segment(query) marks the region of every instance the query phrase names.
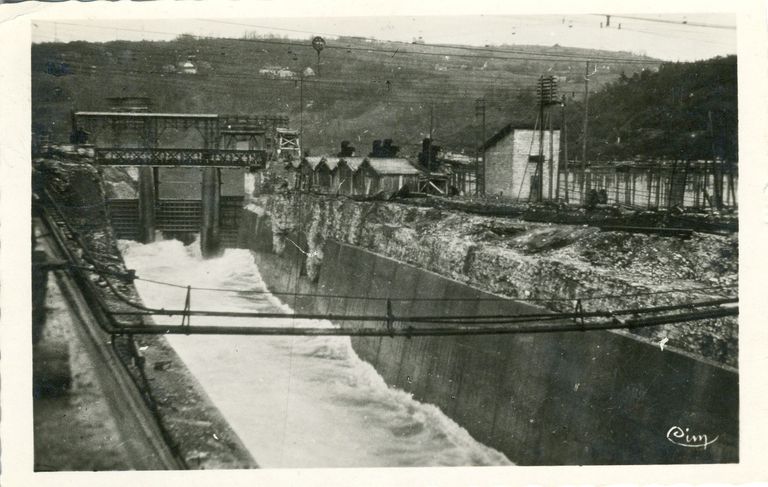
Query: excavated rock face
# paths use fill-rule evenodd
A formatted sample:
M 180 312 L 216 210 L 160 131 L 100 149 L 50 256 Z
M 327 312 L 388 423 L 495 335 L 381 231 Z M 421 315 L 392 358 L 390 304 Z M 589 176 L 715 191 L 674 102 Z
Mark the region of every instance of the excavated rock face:
M 285 193 L 260 196 L 253 203 L 270 215 L 278 252 L 284 242 L 277 236 L 300 232 L 306 235 L 307 271 L 311 278 L 318 275 L 325 239 L 332 239 L 367 249 L 497 294 L 514 298 L 534 300 L 554 311 L 572 311 L 576 299 L 582 299 L 586 310 L 605 310 L 685 303 L 735 295 L 738 278 L 738 237 L 694 233 L 690 239 L 602 230 L 594 227 L 526 222 L 521 220 L 470 215 L 454 211 L 384 202 L 364 202 L 318 195 Z M 735 367 L 737 363 L 737 320 L 732 317 L 638 329 L 631 333 L 656 341 L 667 338 L 666 346 L 676 348 Z M 698 289 L 704 287 L 708 290 L 667 293 L 657 293 L 672 289 Z
M 114 167 L 107 166 L 98 168 L 102 175 L 104 183 L 105 195 L 107 199 L 134 199 L 138 198 L 138 168 L 134 167 Z

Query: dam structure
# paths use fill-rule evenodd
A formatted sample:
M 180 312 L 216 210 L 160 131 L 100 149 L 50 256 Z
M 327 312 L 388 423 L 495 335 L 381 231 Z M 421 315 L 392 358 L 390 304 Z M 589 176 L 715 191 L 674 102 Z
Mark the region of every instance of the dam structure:
M 373 198 L 345 198 L 272 184 L 264 177 L 270 156 L 203 147 L 195 154 L 167 149 L 97 147 L 82 155 L 53 152 L 38 162 L 42 185 L 59 217 L 86 248 L 96 249 L 111 241 L 119 267 L 107 266 L 104 257 L 83 265 L 102 282 L 113 334 L 130 337 L 137 349 L 167 348 L 172 358 L 156 358 L 155 376 L 166 367 L 182 369 L 193 378 L 208 412 L 226 425 L 236 456 L 253 457 L 240 466 L 380 466 L 725 463 L 738 461 L 738 380 L 734 301 L 730 282 L 701 284 L 712 275 L 731 275 L 713 264 L 711 256 L 734 252 L 732 237 L 700 234 L 687 239 L 481 216 Z M 165 185 L 201 190 L 200 212 L 158 217 Z M 668 255 L 697 255 L 699 260 L 683 262 L 640 253 L 634 258 L 645 266 L 622 264 L 627 245 L 653 248 Z M 179 419 L 172 400 L 158 407 L 166 422 L 187 422 L 174 438 L 182 452 L 190 422 L 213 423 L 204 417 Z M 686 430 L 718 438 L 705 448 L 681 446 Z M 222 240 L 224 188 L 235 202 L 228 228 L 235 234 Z M 98 217 L 103 219 L 103 234 L 80 233 Z M 216 458 L 199 444 L 189 458 Z M 172 158 L 177 180 L 172 180 L 161 163 Z M 659 273 L 684 276 L 660 284 Z M 109 290 L 121 279 L 128 287 L 115 294 Z M 233 172 L 227 185 L 223 171 Z M 95 188 L 79 181 L 96 180 Z
M 250 478 L 318 483 L 328 474 L 353 483 L 368 475 L 406 485 L 435 474 L 474 484 L 503 484 L 530 469 L 572 477 L 593 475 L 589 466 L 632 466 L 673 479 L 753 477 L 755 383 L 753 262 L 748 259 L 756 241 L 748 188 L 755 186 L 752 127 L 739 113 L 744 62 L 736 46 L 746 9 L 713 13 L 495 15 L 480 8 L 476 15 L 393 16 L 392 7 L 354 17 L 292 15 L 268 19 L 254 8 L 211 10 L 212 17 L 95 15 L 81 19 L 32 14 L 14 17 L 7 34 L 22 47 L 10 78 L 9 130 L 1 149 L 3 182 L 10 186 L 3 238 L 3 341 L 8 353 L 8 419 L 10 472 L 56 482 L 59 472 L 214 470 L 170 475 Z M 605 482 L 632 469 L 595 469 Z M 741 215 L 748 226 L 744 246 L 739 238 Z M 26 255 L 29 247 L 31 286 L 26 283 Z M 31 408 L 15 398 L 32 392 Z
M 205 468 L 508 465 L 512 462 L 498 451 L 480 443 L 433 405 L 414 400 L 410 395 L 389 387 L 369 364 L 357 357 L 347 337 L 303 336 L 232 336 L 224 331 L 236 326 L 258 334 L 278 322 L 285 328 L 309 325 L 318 330 L 337 330 L 329 321 L 297 318 L 285 296 L 273 296 L 266 287 L 249 251 L 229 248 L 219 255 L 204 257 L 199 239 L 187 245 L 178 240 L 165 239 L 147 243 L 109 238 L 112 231 L 106 219 L 109 207 L 103 199 L 94 164 L 83 161 L 63 163 L 50 158 L 40 163 L 44 199 L 42 215 L 50 215 L 51 228 L 66 227 L 60 241 L 73 241 L 83 250 L 86 260 L 73 268 L 83 281 L 99 275 L 105 288 L 85 283 L 84 300 L 97 310 L 107 310 L 100 332 L 134 357 L 129 370 L 150 381 L 136 380 L 146 395 L 152 394 L 154 410 L 180 464 L 169 468 Z M 194 308 L 181 318 L 182 333 L 173 333 L 179 325 L 177 312 L 154 314 L 159 309 L 170 310 L 183 303 L 188 296 Z M 248 317 L 221 316 L 215 311 L 224 308 Z M 101 227 L 101 231 L 80 234 L 81 225 Z M 106 247 L 114 247 L 108 269 Z M 186 282 L 189 287 L 178 287 L 167 283 Z M 128 273 L 141 278 L 124 279 Z

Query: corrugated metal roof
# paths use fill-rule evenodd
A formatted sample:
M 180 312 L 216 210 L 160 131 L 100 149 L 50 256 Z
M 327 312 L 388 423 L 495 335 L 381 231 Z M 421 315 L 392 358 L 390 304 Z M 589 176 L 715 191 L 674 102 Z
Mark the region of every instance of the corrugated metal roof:
M 414 175 L 422 173 L 405 158 L 382 158 L 360 157 L 315 156 L 309 156 L 304 158 L 313 170 L 317 170 L 318 165 L 322 163 L 332 171 L 336 169 L 342 160 L 351 168 L 353 172 L 358 170 L 364 162 L 368 162 L 371 168 L 378 174 Z
M 328 168 L 328 169 L 332 171 L 335 170 L 338 165 L 340 160 L 342 160 L 338 157 L 330 156 L 323 156 L 323 161 Z
M 305 157 L 305 161 L 309 164 L 312 169 L 315 170 L 318 165 L 319 164 L 323 161 L 323 157 L 321 156 L 307 156 L 309 157 Z
M 355 173 L 366 159 L 365 157 L 345 157 L 341 159 L 350 167 L 350 168 Z
M 384 175 L 415 175 L 420 174 L 420 171 L 413 166 L 407 159 L 401 158 L 369 158 L 367 160 L 371 167 L 376 173 Z

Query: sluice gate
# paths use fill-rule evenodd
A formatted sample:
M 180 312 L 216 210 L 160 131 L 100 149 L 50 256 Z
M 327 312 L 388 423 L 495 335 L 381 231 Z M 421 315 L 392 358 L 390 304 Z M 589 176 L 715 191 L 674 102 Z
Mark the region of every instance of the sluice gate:
M 177 238 L 183 241 L 193 240 L 195 235 L 200 233 L 202 222 L 202 200 L 178 199 L 158 199 L 155 205 L 155 230 L 161 232 L 169 238 Z M 109 199 L 107 205 L 111 222 L 117 238 L 128 240 L 139 240 L 141 229 L 141 222 L 139 214 L 139 199 Z M 220 200 L 219 217 L 219 242 L 222 247 L 227 248 L 237 247 L 243 201 L 243 197 L 237 196 L 222 196 Z
M 95 165 L 132 167 L 138 169 L 138 193 L 136 201 L 112 200 L 109 210 L 114 210 L 114 224 L 120 238 L 134 239 L 146 243 L 154 241 L 157 230 L 175 237 L 188 238 L 191 233 L 199 233 L 202 253 L 207 256 L 215 255 L 225 246 L 235 246 L 237 238 L 237 228 L 243 193 L 242 175 L 246 168 L 252 171 L 263 169 L 271 161 L 284 156 L 299 156 L 300 143 L 294 132 L 288 129 L 288 117 L 276 115 L 261 116 L 175 113 L 152 113 L 147 103 L 137 106 L 118 103 L 111 111 L 76 111 L 72 113 L 72 140 L 78 144 L 89 142 L 92 146 Z M 225 186 L 228 173 L 239 176 L 239 188 L 228 193 Z M 190 193 L 189 188 L 200 188 Z

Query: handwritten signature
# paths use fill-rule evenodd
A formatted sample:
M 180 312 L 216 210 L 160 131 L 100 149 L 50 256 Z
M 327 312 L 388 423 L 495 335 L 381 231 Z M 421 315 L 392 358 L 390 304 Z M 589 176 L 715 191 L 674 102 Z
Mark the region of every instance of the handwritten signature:
M 684 429 L 678 426 L 673 426 L 667 431 L 666 438 L 671 442 L 679 446 L 691 448 L 702 448 L 706 449 L 708 445 L 715 443 L 718 440 L 719 436 L 710 439 L 708 435 L 704 434 L 689 434 L 690 427 Z

